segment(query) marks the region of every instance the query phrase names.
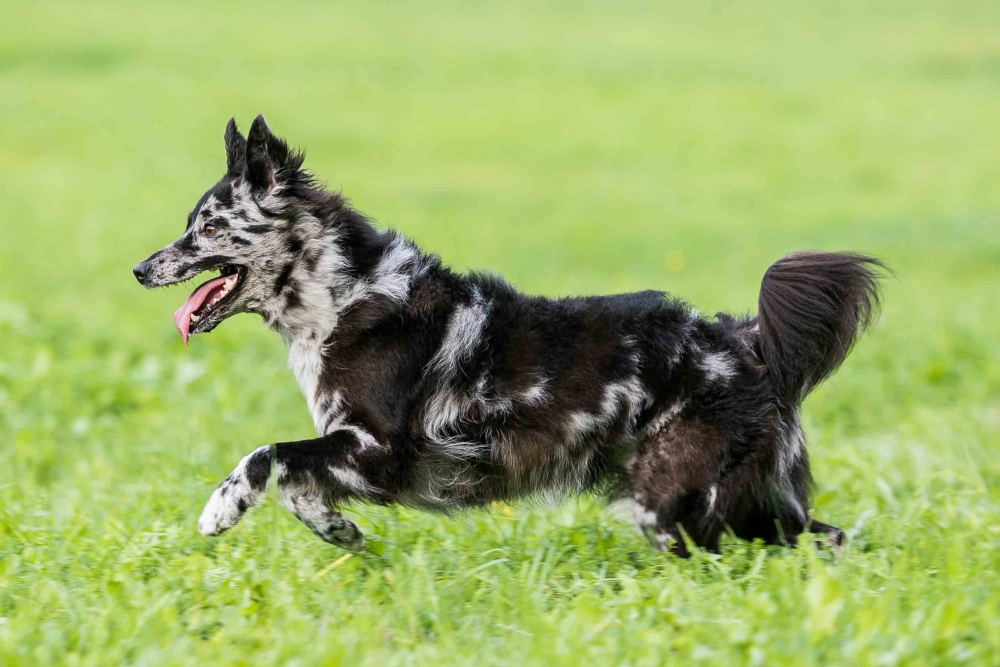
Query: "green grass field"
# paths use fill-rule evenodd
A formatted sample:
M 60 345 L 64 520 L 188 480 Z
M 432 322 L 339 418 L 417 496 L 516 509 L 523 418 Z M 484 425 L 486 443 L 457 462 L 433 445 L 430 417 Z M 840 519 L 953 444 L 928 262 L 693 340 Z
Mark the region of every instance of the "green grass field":
M 201 3 L 0 3 L 0 665 L 213 664 L 846 664 L 1000 664 L 1000 4 L 993 2 L 795 2 L 619 3 L 335 5 L 244 2 L 229 8 Z M 195 200 L 224 170 L 222 128 L 232 114 L 245 127 L 259 111 L 292 143 L 308 149 L 307 164 L 379 222 L 406 232 L 454 266 L 498 270 L 524 291 L 553 295 L 660 288 L 683 296 L 706 312 L 753 310 L 760 276 L 771 262 L 794 248 L 855 249 L 883 256 L 897 271 L 885 288 L 885 312 L 839 373 L 807 401 L 804 418 L 817 477 L 816 514 L 850 531 L 841 556 L 726 541 L 722 556 L 698 555 L 684 562 L 650 551 L 638 532 L 587 497 L 554 507 L 514 506 L 446 518 L 401 509 L 353 508 L 371 549 L 351 558 L 316 539 L 271 498 L 222 539 L 204 539 L 194 529 L 203 502 L 242 456 L 261 444 L 312 436 L 312 426 L 277 337 L 244 315 L 183 347 L 170 319 L 189 287 L 145 293 L 129 274 L 133 264 L 178 235 Z

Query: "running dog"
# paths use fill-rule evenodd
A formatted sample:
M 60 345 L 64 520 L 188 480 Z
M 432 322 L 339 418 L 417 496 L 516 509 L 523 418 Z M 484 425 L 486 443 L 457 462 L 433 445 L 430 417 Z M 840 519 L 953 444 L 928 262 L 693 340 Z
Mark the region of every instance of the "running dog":
M 805 530 L 839 546 L 843 531 L 809 517 L 811 473 L 798 411 L 804 398 L 836 369 L 877 313 L 882 262 L 856 253 L 799 252 L 775 262 L 762 277 L 757 317 L 705 316 L 663 291 L 556 299 L 522 295 L 499 277 L 485 273 L 457 274 L 395 231 L 378 231 L 340 195 L 325 191 L 303 166 L 303 154 L 289 148 L 258 115 L 245 138 L 231 119 L 225 131 L 227 173 L 197 201 L 181 237 L 134 267 L 134 276 L 148 288 L 184 282 L 213 267 L 222 273 L 198 287 L 173 316 L 181 338 L 208 332 L 236 313 L 256 313 L 286 341 L 290 367 L 307 402 L 319 438 L 261 446 L 246 456 L 212 494 L 197 524 L 201 534 L 214 537 L 233 527 L 275 481 L 281 503 L 323 540 L 351 551 L 364 548 L 364 536 L 338 509 L 350 501 L 404 505 L 444 512 L 531 496 L 591 491 L 633 505 L 636 522 L 653 546 L 687 557 L 691 545 L 717 551 L 722 532 L 771 544 L 793 544 Z

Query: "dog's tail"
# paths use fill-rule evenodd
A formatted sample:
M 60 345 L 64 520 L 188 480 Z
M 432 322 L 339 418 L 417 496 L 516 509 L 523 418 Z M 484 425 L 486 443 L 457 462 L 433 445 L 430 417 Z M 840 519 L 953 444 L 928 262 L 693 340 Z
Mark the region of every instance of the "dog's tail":
M 862 254 L 804 251 L 791 254 L 775 262 L 763 276 L 759 298 L 759 335 L 760 351 L 780 400 L 788 407 L 796 406 L 841 364 L 858 338 L 876 317 L 880 304 L 879 281 L 886 267 L 880 260 Z

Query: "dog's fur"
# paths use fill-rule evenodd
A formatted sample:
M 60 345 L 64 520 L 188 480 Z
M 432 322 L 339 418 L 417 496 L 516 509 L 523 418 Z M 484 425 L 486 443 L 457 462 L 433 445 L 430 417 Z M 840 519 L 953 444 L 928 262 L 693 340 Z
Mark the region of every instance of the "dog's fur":
M 520 294 L 500 278 L 482 272 L 459 276 L 396 232 L 376 230 L 339 195 L 324 191 L 302 167 L 303 157 L 273 135 L 259 116 L 244 139 L 231 120 L 225 131 L 228 173 L 198 200 L 182 236 L 134 269 L 146 288 L 178 283 L 220 264 L 241 267 L 239 286 L 191 329 L 205 333 L 234 313 L 255 312 L 287 342 L 290 366 L 307 401 L 319 438 L 260 447 L 246 457 L 212 495 L 197 525 L 204 535 L 217 535 L 233 526 L 276 477 L 281 502 L 322 539 L 350 550 L 363 547 L 362 533 L 336 509 L 351 500 L 445 511 L 527 496 L 593 490 L 633 504 L 636 522 L 654 546 L 687 555 L 684 532 L 694 544 L 714 551 L 726 527 L 739 537 L 788 544 L 805 530 L 822 533 L 835 545 L 843 538 L 839 529 L 808 518 L 811 478 L 798 409 L 805 396 L 836 369 L 877 310 L 880 261 L 854 253 L 799 252 L 776 262 L 762 278 L 758 317 L 703 316 L 681 301 L 659 291 L 553 300 Z M 202 233 L 207 223 L 216 227 L 213 237 Z

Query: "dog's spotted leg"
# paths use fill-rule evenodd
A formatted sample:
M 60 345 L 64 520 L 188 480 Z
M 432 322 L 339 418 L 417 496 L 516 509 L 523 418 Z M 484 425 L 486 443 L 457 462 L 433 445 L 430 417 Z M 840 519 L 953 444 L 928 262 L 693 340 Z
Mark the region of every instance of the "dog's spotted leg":
M 369 434 L 359 427 L 346 426 L 317 439 L 276 445 L 276 477 L 279 498 L 283 505 L 298 518 L 315 534 L 326 542 L 351 551 L 358 551 L 364 549 L 364 537 L 357 525 L 337 512 L 335 508 L 340 504 L 354 500 L 379 503 L 389 502 L 393 499 L 383 489 L 390 487 L 386 478 L 394 467 L 387 447 L 383 447 Z
M 356 499 L 371 502 L 382 503 L 392 501 L 391 496 L 382 490 L 389 486 L 385 477 L 392 474 L 393 465 L 388 448 L 382 446 L 369 434 L 359 427 L 347 426 L 318 439 L 260 447 L 242 460 L 235 470 L 220 484 L 207 503 L 198 522 L 199 531 L 205 536 L 216 536 L 235 525 L 248 508 L 258 504 L 267 491 L 273 455 L 280 502 L 324 541 L 355 552 L 364 548 L 364 538 L 358 526 L 335 510 L 338 504 Z
M 243 458 L 234 470 L 216 489 L 206 504 L 198 522 L 198 529 L 201 534 L 207 536 L 217 536 L 234 526 L 241 518 L 247 509 L 258 504 L 266 492 L 271 469 L 271 452 L 269 446 L 263 446 Z
M 722 501 L 718 479 L 719 462 L 726 445 L 717 428 L 697 420 L 678 419 L 640 445 L 638 453 L 627 470 L 632 495 L 636 523 L 653 547 L 685 558 L 690 555 L 685 536 L 696 546 L 712 552 L 717 552 L 723 524 L 718 514 Z
M 279 498 L 283 505 L 298 518 L 317 536 L 324 541 L 349 551 L 362 551 L 364 547 L 364 537 L 357 525 L 334 510 L 330 502 L 317 489 L 300 488 L 290 484 L 282 485 L 279 480 Z

